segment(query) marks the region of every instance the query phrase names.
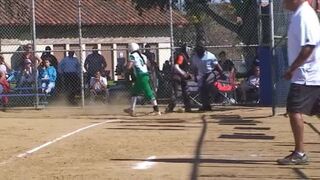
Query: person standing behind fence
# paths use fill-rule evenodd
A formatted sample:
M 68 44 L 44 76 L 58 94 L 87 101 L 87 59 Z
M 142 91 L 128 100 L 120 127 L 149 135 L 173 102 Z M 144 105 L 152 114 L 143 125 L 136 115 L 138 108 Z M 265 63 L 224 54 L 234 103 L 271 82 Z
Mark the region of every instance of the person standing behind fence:
M 153 106 L 153 110 L 152 114 L 157 115 L 161 115 L 154 93 L 151 88 L 149 82 L 149 75 L 147 67 L 147 60 L 146 56 L 140 53 L 139 50 L 139 45 L 135 43 L 130 43 L 129 46 L 129 50 L 130 54 L 129 56 L 129 60 L 127 64 L 127 70 L 129 70 L 133 68 L 135 77 L 136 77 L 134 83 L 132 91 L 131 106 L 130 108 L 124 110 L 124 111 L 132 116 L 135 116 L 135 108 L 137 99 L 139 95 L 143 92 L 148 100 L 151 100 Z
M 105 69 L 107 66 L 105 59 L 102 55 L 100 55 L 98 51 L 98 47 L 95 45 L 92 49 L 92 54 L 89 54 L 86 58 L 84 63 L 84 67 L 87 72 L 87 83 L 89 83 L 92 76 L 93 77 L 94 77 L 96 72 L 98 71 L 102 73 L 102 75 L 104 75 Z
M 283 158 L 277 160 L 278 164 L 286 165 L 291 164 L 308 164 L 308 158 L 305 152 L 304 145 L 304 122 L 302 114 L 311 115 L 320 115 L 320 32 L 320 24 L 316 13 L 305 0 L 283 0 L 285 8 L 294 12 L 291 19 L 288 31 L 288 57 L 289 67 L 284 75 L 284 79 L 291 80 L 291 83 L 287 100 L 287 113 L 288 113 L 295 143 L 295 149 L 291 154 Z
M 152 87 L 155 92 L 157 92 L 158 86 L 158 80 L 159 70 L 160 72 L 159 67 L 156 61 L 156 58 L 155 53 L 151 52 L 150 48 L 152 47 L 148 44 L 147 45 L 146 43 L 145 48 L 147 48 L 143 54 L 147 57 L 149 64 L 150 78 L 151 76 Z
M 223 76 L 223 72 L 221 66 L 219 65 L 215 55 L 208 51 L 207 51 L 203 45 L 197 45 L 195 48 L 195 53 L 193 57 L 192 58 L 192 62 L 193 66 L 195 66 L 196 70 L 197 80 L 199 88 L 201 102 L 203 106 L 199 108 L 199 111 L 211 111 L 210 99 L 211 95 L 210 95 L 213 84 L 213 82 L 209 81 L 210 75 L 212 75 L 214 70 L 216 70 L 221 74 L 219 75 Z
M 62 76 L 64 89 L 67 95 L 68 102 L 73 105 L 77 104 L 76 103 L 75 99 L 75 95 L 80 92 L 80 85 L 81 87 L 80 80 L 80 76 L 81 66 L 79 60 L 75 57 L 74 56 L 74 51 L 68 51 L 68 56 L 62 59 L 59 64 L 59 72 Z
M 39 65 L 42 61 L 42 60 L 38 55 L 33 52 L 34 50 L 33 45 L 31 44 L 26 44 L 23 48 L 25 52 L 23 53 L 21 62 L 20 63 L 20 69 L 22 69 L 26 63 L 26 61 L 31 60 L 32 66 L 33 67 L 35 67 Z
M 191 74 L 189 73 L 190 67 L 190 61 L 189 56 L 187 52 L 187 48 L 186 43 L 179 48 L 179 49 L 175 58 L 174 64 L 172 72 L 171 84 L 172 86 L 172 92 L 169 105 L 166 109 L 166 113 L 173 112 L 174 109 L 177 103 L 177 99 L 178 99 L 180 92 L 180 88 L 181 90 L 182 95 L 185 111 L 186 112 L 191 112 L 190 97 L 188 91 L 188 89 L 187 80 L 191 79 Z

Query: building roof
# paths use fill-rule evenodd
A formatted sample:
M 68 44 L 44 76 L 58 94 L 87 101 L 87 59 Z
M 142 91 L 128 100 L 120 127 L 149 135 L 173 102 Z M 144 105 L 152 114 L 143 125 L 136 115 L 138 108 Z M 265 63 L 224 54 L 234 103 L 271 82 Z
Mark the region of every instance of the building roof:
M 140 16 L 131 0 L 82 0 L 82 15 L 82 24 L 85 25 L 169 25 L 169 11 L 162 11 L 159 9 L 151 9 L 146 11 Z M 77 24 L 78 14 L 78 0 L 35 0 L 36 18 L 36 25 L 73 25 Z M 21 0 L 11 0 L 0 4 L 0 25 L 28 25 L 31 20 L 31 1 Z M 185 25 L 189 23 L 182 15 L 175 11 L 173 13 L 174 25 Z

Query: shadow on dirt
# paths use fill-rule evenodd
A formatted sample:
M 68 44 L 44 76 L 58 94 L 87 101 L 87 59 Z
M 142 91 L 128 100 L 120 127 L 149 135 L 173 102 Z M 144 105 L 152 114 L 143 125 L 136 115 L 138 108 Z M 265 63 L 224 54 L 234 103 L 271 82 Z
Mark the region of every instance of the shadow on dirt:
M 105 129 L 118 130 L 132 130 L 130 131 L 134 130 L 138 130 L 151 131 L 157 131 L 161 130 L 170 131 L 181 131 L 186 129 L 169 128 L 171 129 L 167 128 L 107 128 Z
M 239 160 L 221 159 L 213 159 L 203 158 L 198 160 L 199 163 L 208 163 L 227 164 L 267 164 L 274 163 L 274 161 L 272 160 Z M 158 159 L 149 160 L 147 161 L 153 162 L 174 163 L 190 163 L 194 164 L 198 161 L 196 159 L 190 158 L 156 158 Z M 110 160 L 117 161 L 146 161 L 145 159 L 112 159 Z
M 269 130 L 272 128 L 268 127 L 234 127 L 234 129 L 245 130 Z
M 275 160 L 245 159 L 229 159 L 203 158 L 203 148 L 205 143 L 213 143 L 205 140 L 208 129 L 208 124 L 216 124 L 213 126 L 223 126 L 227 125 L 230 126 L 234 126 L 234 130 L 240 132 L 234 132 L 231 134 L 220 134 L 219 138 L 224 139 L 228 139 L 237 141 L 238 139 L 255 140 L 265 140 L 269 141 L 274 139 L 276 137 L 265 134 L 272 128 L 268 127 L 259 127 L 259 125 L 262 125 L 262 121 L 256 119 L 269 117 L 270 116 L 247 117 L 242 117 L 239 115 L 229 115 L 227 114 L 223 115 L 212 114 L 208 115 L 201 115 L 201 121 L 185 121 L 178 119 L 166 120 L 145 120 L 144 118 L 142 123 L 141 120 L 133 120 L 132 123 L 140 123 L 138 124 L 133 124 L 129 123 L 123 124 L 119 127 L 108 129 L 135 130 L 186 130 L 189 128 L 200 128 L 200 133 L 197 140 L 193 154 L 193 158 L 159 158 L 151 160 L 147 160 L 152 162 L 175 163 L 192 163 L 192 168 L 190 174 L 190 180 L 196 180 L 202 177 L 199 172 L 202 163 L 225 164 L 266 164 L 270 165 L 275 163 Z M 142 159 L 110 159 L 116 161 L 147 161 Z M 217 108 L 216 112 L 217 111 L 232 111 L 232 108 Z M 182 124 L 154 124 L 163 122 L 168 123 L 172 121 L 176 123 L 184 123 Z M 142 124 L 145 122 L 150 122 L 146 124 Z
M 265 135 L 264 133 L 235 133 L 233 134 L 223 134 L 219 136 L 219 138 L 234 139 L 248 139 L 265 140 L 272 140 L 276 137 L 272 136 Z

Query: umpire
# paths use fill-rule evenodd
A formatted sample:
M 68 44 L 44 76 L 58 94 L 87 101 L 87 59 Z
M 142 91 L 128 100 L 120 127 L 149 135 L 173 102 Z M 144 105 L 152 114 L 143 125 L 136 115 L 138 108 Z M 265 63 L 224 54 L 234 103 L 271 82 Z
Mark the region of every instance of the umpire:
M 186 44 L 183 44 L 179 49 L 176 56 L 175 55 L 174 64 L 172 70 L 173 75 L 171 79 L 172 91 L 171 95 L 170 102 L 166 109 L 166 113 L 174 112 L 173 111 L 177 103 L 177 98 L 180 97 L 181 93 L 182 93 L 183 102 L 184 104 L 185 112 L 191 112 L 190 97 L 188 91 L 187 80 L 191 79 L 191 75 L 189 74 L 190 66 L 190 60 L 187 52 L 187 48 Z M 180 94 L 180 90 L 181 88 L 181 92 Z
M 216 74 L 213 72 L 215 71 L 219 72 L 220 76 L 224 77 L 222 69 L 217 60 L 215 56 L 215 55 L 205 49 L 204 45 L 198 44 L 195 48 L 195 53 L 193 57 L 192 58 L 192 62 L 196 69 L 197 80 L 199 88 L 200 95 L 202 106 L 199 110 L 200 111 L 211 111 L 210 99 L 212 92 L 213 94 L 212 90 L 214 90 L 212 82 L 216 80 Z

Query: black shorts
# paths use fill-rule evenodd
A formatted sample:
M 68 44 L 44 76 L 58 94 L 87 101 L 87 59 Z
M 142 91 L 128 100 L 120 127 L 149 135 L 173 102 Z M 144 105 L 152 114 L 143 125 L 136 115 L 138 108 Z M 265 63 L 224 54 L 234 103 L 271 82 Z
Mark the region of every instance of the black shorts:
M 320 86 L 309 86 L 305 85 L 295 84 L 292 83 L 290 87 L 289 92 L 287 99 L 287 112 L 296 113 L 300 113 L 308 115 L 319 115 L 320 113 Z

